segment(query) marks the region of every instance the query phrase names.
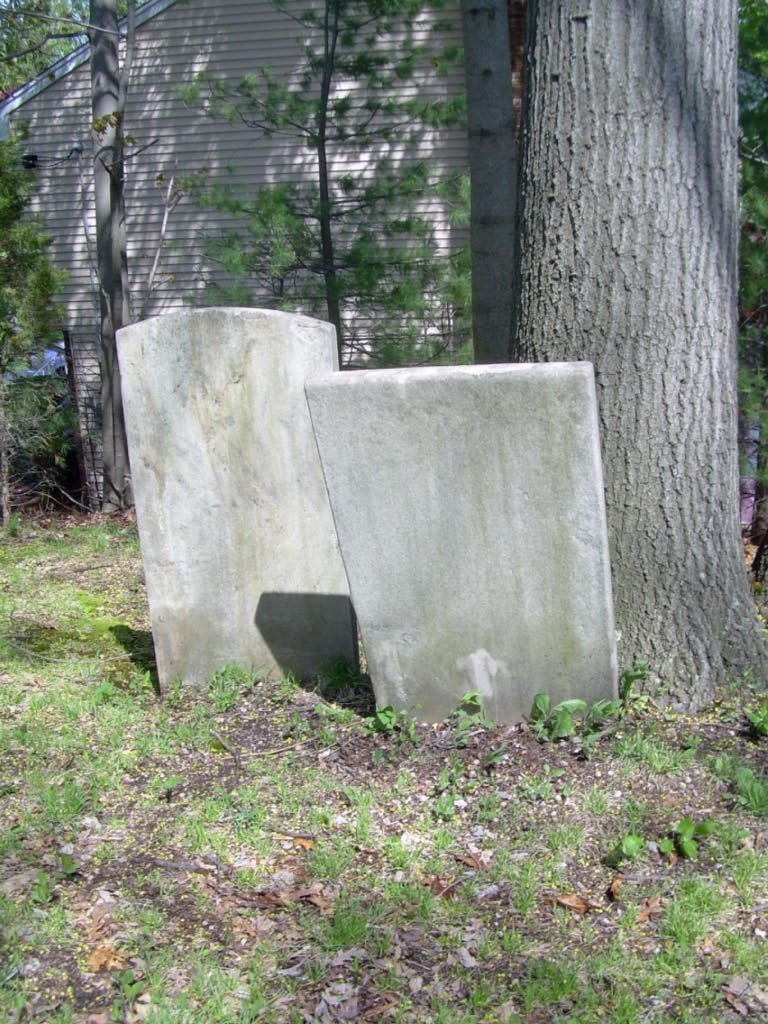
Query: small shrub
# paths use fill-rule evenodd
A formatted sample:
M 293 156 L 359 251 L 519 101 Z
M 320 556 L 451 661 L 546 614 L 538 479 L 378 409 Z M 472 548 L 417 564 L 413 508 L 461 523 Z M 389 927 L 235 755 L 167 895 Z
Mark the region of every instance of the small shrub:
M 617 844 L 604 858 L 604 863 L 614 869 L 618 869 L 624 861 L 634 862 L 647 850 L 647 844 L 644 838 L 637 833 L 631 832 L 623 835 Z
M 708 819 L 695 824 L 691 818 L 687 817 L 679 822 L 668 837 L 661 840 L 658 845 L 661 853 L 666 855 L 674 853 L 683 858 L 692 860 L 696 858 L 700 840 L 713 834 L 715 830 L 715 823 Z
M 754 712 L 747 711 L 746 714 L 750 724 L 750 729 L 753 735 L 757 738 L 762 738 L 768 736 L 768 701 L 764 701 Z
M 415 721 L 408 711 L 403 709 L 398 712 L 390 704 L 375 711 L 373 715 L 366 722 L 365 729 L 370 734 L 381 734 L 389 737 L 396 736 L 402 742 L 416 743 L 418 739 Z
M 768 816 L 768 781 L 758 775 L 752 770 L 747 768 L 736 771 L 735 782 L 737 792 L 736 799 L 739 804 L 758 816 Z
M 482 701 L 482 694 L 476 691 L 468 691 L 462 697 L 458 706 L 448 719 L 454 730 L 454 736 L 453 745 L 458 748 L 466 747 L 469 741 L 471 732 L 478 727 L 482 729 L 490 728 L 492 724 L 486 714 Z
M 530 716 L 531 728 L 539 741 L 555 741 L 574 735 L 577 729 L 577 716 L 586 710 L 586 701 L 579 699 L 572 699 L 564 701 L 552 707 L 550 695 L 544 691 L 535 695 Z
M 622 671 L 619 682 L 619 700 L 626 707 L 634 700 L 641 699 L 640 695 L 633 693 L 636 683 L 644 681 L 648 674 L 649 668 L 648 662 L 643 660 L 638 660 L 629 668 Z

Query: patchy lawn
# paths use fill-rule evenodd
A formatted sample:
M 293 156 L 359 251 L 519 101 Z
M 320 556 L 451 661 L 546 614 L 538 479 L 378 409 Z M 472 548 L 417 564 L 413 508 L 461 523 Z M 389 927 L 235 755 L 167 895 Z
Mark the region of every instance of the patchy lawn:
M 768 698 L 750 679 L 738 682 L 695 719 L 666 713 L 649 700 L 627 700 L 585 752 L 584 735 L 540 744 L 530 727 L 488 726 L 470 704 L 438 727 L 373 713 L 361 681 L 337 669 L 308 690 L 286 680 L 267 682 L 235 668 L 218 673 L 206 692 L 154 693 L 151 643 L 135 529 L 130 520 L 31 522 L 0 548 L 0 1019 L 7 1022 L 197 1024 L 364 1021 L 485 1022 L 713 1022 L 768 1021 L 768 739 L 747 723 Z

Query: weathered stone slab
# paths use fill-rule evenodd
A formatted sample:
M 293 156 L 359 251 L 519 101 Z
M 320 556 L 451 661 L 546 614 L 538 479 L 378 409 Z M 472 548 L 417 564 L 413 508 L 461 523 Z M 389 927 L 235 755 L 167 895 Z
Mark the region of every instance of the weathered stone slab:
M 348 590 L 303 390 L 305 377 L 332 370 L 337 366 L 334 330 L 330 325 L 304 317 L 264 310 L 219 308 L 184 312 L 148 320 L 117 332 L 137 519 L 161 686 L 178 677 L 186 683 L 203 683 L 217 669 L 232 663 L 307 676 L 339 657 L 355 660 L 355 640 Z
M 591 363 L 402 369 L 339 374 L 308 380 L 306 391 L 338 534 L 378 705 L 411 710 L 427 721 L 440 720 L 453 710 L 467 691 L 480 691 L 489 716 L 496 722 L 516 722 L 528 714 L 536 691 L 548 691 L 555 702 L 574 696 L 593 701 L 616 694 L 616 658 L 596 402 Z

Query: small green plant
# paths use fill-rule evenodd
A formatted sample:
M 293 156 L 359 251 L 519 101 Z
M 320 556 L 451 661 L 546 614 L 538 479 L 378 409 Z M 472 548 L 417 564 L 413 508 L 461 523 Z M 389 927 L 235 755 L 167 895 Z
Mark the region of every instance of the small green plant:
M 349 949 L 361 945 L 365 940 L 371 924 L 372 912 L 371 907 L 366 907 L 356 900 L 345 900 L 338 905 L 330 918 L 319 930 L 318 938 L 324 949 L 329 952 Z
M 733 696 L 743 695 L 745 690 L 754 692 L 759 689 L 759 683 L 756 677 L 753 667 L 748 667 L 740 676 L 728 681 L 728 691 Z
M 579 824 L 569 823 L 563 823 L 552 829 L 549 835 L 549 847 L 553 853 L 574 855 L 582 848 L 584 839 L 584 827 Z
M 75 779 L 65 779 L 61 784 L 47 783 L 42 784 L 38 793 L 38 800 L 41 810 L 41 818 L 45 825 L 53 831 L 72 826 L 79 817 L 89 809 L 93 802 L 93 796 Z
M 438 820 L 445 821 L 450 821 L 456 817 L 455 793 L 451 790 L 439 794 L 436 798 L 433 807 L 433 814 Z
M 432 809 L 433 815 L 439 820 L 448 821 L 456 817 L 456 808 L 457 788 L 461 777 L 462 769 L 460 762 L 455 762 L 442 768 L 434 787 L 435 801 Z
M 642 699 L 642 696 L 634 693 L 635 684 L 645 680 L 649 671 L 649 665 L 647 661 L 642 660 L 638 660 L 629 668 L 622 671 L 619 681 L 619 700 L 626 710 L 634 700 Z
M 635 683 L 645 678 L 648 671 L 648 662 L 638 661 L 630 668 L 622 672 L 619 684 L 619 695 L 617 699 L 602 699 L 588 707 L 585 701 L 577 698 L 566 700 L 552 706 L 550 694 L 541 691 L 535 695 L 529 719 L 533 731 L 539 741 L 555 741 L 580 735 L 582 752 L 588 757 L 598 740 L 608 731 L 614 731 L 615 727 L 608 727 L 611 719 L 624 717 L 632 704 L 644 698 L 633 693 Z
M 22 520 L 18 513 L 11 513 L 6 516 L 4 523 L 4 533 L 5 537 L 10 539 L 18 537 L 21 534 Z
M 35 881 L 29 889 L 28 896 L 30 902 L 40 906 L 47 906 L 54 900 L 54 882 L 43 870 L 39 870 Z
M 399 715 L 390 704 L 385 707 L 378 709 L 366 723 L 366 729 L 371 733 L 378 733 L 390 736 L 394 734 L 398 725 Z
M 370 734 L 381 734 L 389 737 L 396 736 L 403 742 L 417 743 L 418 735 L 414 718 L 405 708 L 397 712 L 390 704 L 382 708 L 377 709 L 371 717 L 366 722 L 365 729 Z
M 584 795 L 584 809 L 591 815 L 599 817 L 604 817 L 609 809 L 610 802 L 608 793 L 598 785 L 593 785 Z
M 768 816 L 768 781 L 757 775 L 751 768 L 741 768 L 736 771 L 734 780 L 737 792 L 736 799 L 739 804 L 759 816 Z
M 128 969 L 119 972 L 115 979 L 115 983 L 118 989 L 118 993 L 111 1009 L 112 1020 L 118 1024 L 126 1019 L 134 1003 L 145 987 L 145 982 L 136 978 L 132 970 Z
M 553 799 L 557 792 L 555 783 L 565 775 L 565 769 L 553 769 L 546 763 L 540 772 L 531 778 L 523 776 L 518 783 L 518 791 L 521 798 L 525 801 L 533 804 Z
M 754 851 L 749 849 L 742 849 L 737 856 L 733 858 L 731 865 L 731 876 L 734 887 L 744 902 L 748 900 L 755 884 L 762 876 L 768 864 L 768 858 L 756 855 Z
M 604 863 L 610 867 L 616 869 L 625 861 L 634 862 L 638 860 L 647 849 L 647 844 L 644 838 L 637 833 L 630 832 L 623 835 L 617 844 L 604 859 Z
M 253 672 L 238 665 L 231 665 L 223 668 L 214 673 L 210 681 L 209 692 L 215 708 L 220 712 L 226 712 L 233 708 L 240 694 L 253 686 L 259 676 Z
M 371 683 L 368 677 L 362 673 L 345 659 L 338 659 L 324 668 L 318 680 L 316 691 L 324 700 L 343 707 L 352 708 L 363 714 L 371 713 L 373 698 Z
M 582 722 L 582 733 L 586 737 L 598 734 L 609 720 L 621 712 L 622 708 L 622 700 L 600 700 L 588 708 Z
M 753 712 L 747 711 L 746 714 L 750 724 L 750 730 L 756 738 L 762 738 L 768 736 L 768 700 L 766 700 Z
M 541 741 L 555 741 L 569 737 L 575 734 L 577 730 L 577 716 L 586 710 L 586 702 L 581 699 L 570 699 L 559 703 L 553 707 L 550 695 L 544 691 L 535 695 L 530 716 L 531 727 L 537 739 Z
M 481 766 L 486 774 L 491 774 L 495 768 L 501 764 L 504 759 L 509 746 L 509 740 L 503 740 L 499 745 L 492 750 L 482 759 Z
M 492 725 L 486 714 L 482 701 L 482 694 L 477 691 L 467 691 L 462 697 L 458 706 L 448 719 L 453 729 L 453 746 L 460 749 L 468 745 L 472 733 L 476 728 L 487 729 Z
M 670 835 L 661 840 L 658 845 L 660 852 L 665 855 L 674 853 L 683 858 L 692 860 L 696 858 L 700 841 L 704 838 L 713 834 L 715 830 L 715 823 L 709 819 L 696 823 L 691 818 L 685 817 L 672 830 Z
M 180 776 L 172 776 L 168 777 L 159 777 L 151 780 L 149 788 L 153 796 L 168 803 L 172 801 L 182 786 L 185 780 Z

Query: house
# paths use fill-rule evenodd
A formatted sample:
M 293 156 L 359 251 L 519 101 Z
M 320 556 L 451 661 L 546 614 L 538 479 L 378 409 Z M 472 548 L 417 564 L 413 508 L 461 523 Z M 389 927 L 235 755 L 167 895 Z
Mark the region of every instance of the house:
M 233 82 L 268 65 L 276 76 L 295 80 L 303 61 L 306 31 L 267 0 L 220 0 L 211 4 L 188 3 L 183 0 L 150 0 L 136 11 L 136 52 L 131 70 L 124 128 L 128 142 L 126 184 L 128 255 L 134 316 L 152 316 L 177 310 L 190 303 L 209 304 L 207 284 L 223 278 L 206 257 L 206 240 L 226 227 L 227 215 L 201 207 L 187 194 L 174 206 L 179 177 L 203 172 L 208 183 L 218 182 L 253 189 L 263 183 L 307 181 L 313 175 L 316 156 L 287 135 L 266 135 L 241 122 L 210 118 L 199 106 L 184 103 L 180 90 L 199 75 Z M 40 177 L 35 205 L 53 239 L 51 255 L 69 274 L 62 298 L 66 313 L 65 334 L 74 364 L 91 504 L 97 508 L 100 493 L 98 353 L 99 296 L 95 271 L 89 52 L 85 45 L 0 103 L 0 138 L 12 124 L 26 125 L 28 158 Z M 466 135 L 459 126 L 422 131 L 416 143 L 400 140 L 387 144 L 393 158 L 427 159 L 449 176 L 467 168 Z M 463 93 L 463 73 L 459 64 L 444 75 L 431 74 L 429 65 L 401 87 L 442 101 Z M 465 231 L 454 228 L 442 203 L 433 200 L 426 210 L 431 226 L 434 252 L 450 255 L 466 242 Z M 382 154 L 375 149 L 338 156 L 330 171 L 337 179 L 348 172 L 367 173 Z M 440 13 L 440 45 L 460 47 L 458 2 L 454 10 Z M 426 40 L 434 38 L 436 13 L 425 14 L 414 30 Z M 264 288 L 251 293 L 254 305 L 275 305 L 286 300 Z

